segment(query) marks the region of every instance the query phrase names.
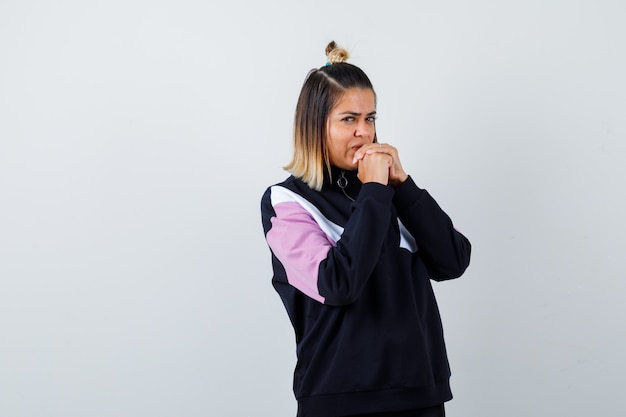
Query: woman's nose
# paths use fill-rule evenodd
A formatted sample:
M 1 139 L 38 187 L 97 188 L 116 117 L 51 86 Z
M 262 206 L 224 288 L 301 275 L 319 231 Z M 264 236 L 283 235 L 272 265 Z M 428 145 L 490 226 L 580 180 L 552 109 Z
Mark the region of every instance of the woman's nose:
M 366 136 L 369 132 L 369 127 L 365 121 L 362 121 L 357 124 L 355 132 L 355 136 L 359 137 L 364 136 Z

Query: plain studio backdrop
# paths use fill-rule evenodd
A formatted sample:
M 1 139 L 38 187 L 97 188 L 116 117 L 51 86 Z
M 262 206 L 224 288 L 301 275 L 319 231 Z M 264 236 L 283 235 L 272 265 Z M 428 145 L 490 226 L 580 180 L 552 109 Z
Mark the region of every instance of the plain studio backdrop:
M 139 416 L 294 417 L 296 406 L 291 389 L 295 352 L 294 335 L 281 302 L 271 286 L 270 254 L 261 232 L 259 200 L 266 187 L 287 177 L 281 168 L 290 157 L 293 111 L 306 72 L 325 63 L 324 47 L 332 39 L 352 50 L 352 62 L 368 72 L 378 93 L 378 138 L 399 148 L 404 166 L 421 186 L 428 189 L 473 243 L 473 262 L 462 279 L 435 284 L 447 338 L 455 399 L 447 405 L 449 417 L 587 416 L 617 415 L 623 411 L 626 340 L 625 220 L 626 206 L 626 5 L 622 0 L 428 1 L 149 1 L 145 0 L 55 1 L 0 0 L 0 417 L 134 417 Z

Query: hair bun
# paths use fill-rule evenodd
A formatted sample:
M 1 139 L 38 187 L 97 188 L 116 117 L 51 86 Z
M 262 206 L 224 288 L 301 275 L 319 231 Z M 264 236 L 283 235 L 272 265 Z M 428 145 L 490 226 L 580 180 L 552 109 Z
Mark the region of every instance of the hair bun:
M 349 57 L 349 54 L 347 50 L 343 48 L 338 46 L 335 41 L 331 41 L 327 46 L 325 50 L 328 62 L 328 63 L 332 64 L 343 63 L 347 61 Z

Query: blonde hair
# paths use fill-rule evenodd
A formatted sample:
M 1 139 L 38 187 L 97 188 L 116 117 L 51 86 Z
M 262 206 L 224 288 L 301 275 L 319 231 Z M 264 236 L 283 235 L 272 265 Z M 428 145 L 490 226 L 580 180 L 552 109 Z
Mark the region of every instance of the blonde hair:
M 307 184 L 311 189 L 321 190 L 324 180 L 324 168 L 330 176 L 330 161 L 326 144 L 327 136 L 327 121 L 331 110 L 337 103 L 346 90 L 353 88 L 369 89 L 374 92 L 373 86 L 365 73 L 359 68 L 346 62 L 349 57 L 348 51 L 338 46 L 333 40 L 326 48 L 327 64 L 318 69 L 314 69 L 309 72 L 302 87 L 296 107 L 294 123 L 294 149 L 291 161 L 283 168 Z

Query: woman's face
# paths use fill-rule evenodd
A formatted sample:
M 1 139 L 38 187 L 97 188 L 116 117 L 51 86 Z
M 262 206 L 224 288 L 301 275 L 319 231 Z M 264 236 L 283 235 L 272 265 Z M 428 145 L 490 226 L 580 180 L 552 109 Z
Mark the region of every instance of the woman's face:
M 352 170 L 357 168 L 357 164 L 352 163 L 356 151 L 362 146 L 373 142 L 375 135 L 376 106 L 374 92 L 370 89 L 353 88 L 346 91 L 329 114 L 327 130 L 328 134 L 326 143 L 331 164 L 341 169 Z

